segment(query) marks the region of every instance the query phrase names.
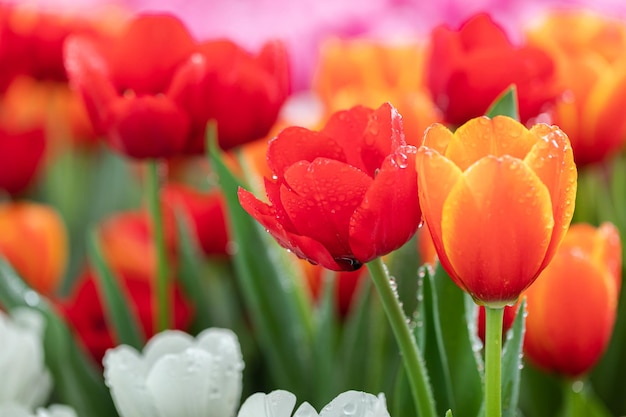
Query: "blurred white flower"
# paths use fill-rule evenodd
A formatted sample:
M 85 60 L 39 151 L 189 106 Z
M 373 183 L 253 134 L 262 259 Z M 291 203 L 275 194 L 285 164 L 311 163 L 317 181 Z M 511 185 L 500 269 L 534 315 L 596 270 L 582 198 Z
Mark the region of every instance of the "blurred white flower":
M 47 408 L 38 408 L 34 413 L 23 407 L 15 404 L 8 405 L 0 405 L 0 417 L 77 417 L 77 415 L 73 408 L 65 405 L 57 405 L 59 404 L 52 405 Z
M 305 402 L 295 411 L 294 417 L 389 417 L 383 393 L 377 397 L 371 394 L 358 391 L 348 391 L 339 395 L 323 408 L 319 414 L 309 403 Z M 243 404 L 237 417 L 290 417 L 296 402 L 296 396 L 288 391 L 278 390 L 268 394 L 258 393 L 251 395 Z
M 0 404 L 5 405 L 9 404 L 20 405 L 29 410 L 41 405 L 48 399 L 52 386 L 52 378 L 44 363 L 44 351 L 42 341 L 44 322 L 43 317 L 34 310 L 22 308 L 13 310 L 10 316 L 0 310 Z
M 116 407 L 121 417 L 227 417 L 234 416 L 241 395 L 243 362 L 240 346 L 236 335 L 231 330 L 211 328 L 203 331 L 195 338 L 181 331 L 168 330 L 155 335 L 146 345 L 141 354 L 131 347 L 124 345 L 108 350 L 103 360 L 105 381 L 110 390 Z

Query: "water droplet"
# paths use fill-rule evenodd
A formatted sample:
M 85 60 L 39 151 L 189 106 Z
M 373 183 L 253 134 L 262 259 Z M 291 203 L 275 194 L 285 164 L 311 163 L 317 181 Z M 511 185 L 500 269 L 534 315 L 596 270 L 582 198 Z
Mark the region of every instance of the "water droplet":
M 24 300 L 29 306 L 34 307 L 39 304 L 40 300 L 39 296 L 36 292 L 32 290 L 29 290 L 25 292 L 24 296 Z
M 343 408 L 343 412 L 345 416 L 351 416 L 355 414 L 356 414 L 357 409 L 357 405 L 353 402 L 348 402 L 350 403 L 345 404 Z
M 209 397 L 213 399 L 217 399 L 217 398 L 221 397 L 221 391 L 219 387 L 217 386 L 213 386 L 212 388 L 211 386 L 209 393 Z
M 402 152 L 396 152 L 392 157 L 392 163 L 396 165 L 398 167 L 404 169 L 402 168 L 407 168 L 408 164 L 408 156 Z

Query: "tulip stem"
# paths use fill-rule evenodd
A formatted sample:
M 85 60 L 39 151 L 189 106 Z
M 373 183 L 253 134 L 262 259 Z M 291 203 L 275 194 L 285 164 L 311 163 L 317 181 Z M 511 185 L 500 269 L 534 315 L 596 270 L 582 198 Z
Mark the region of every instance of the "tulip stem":
M 485 351 L 485 389 L 486 417 L 499 417 L 502 415 L 501 392 L 501 366 L 502 344 L 502 331 L 504 307 L 494 308 L 485 306 L 486 320 Z
M 401 353 L 416 407 L 420 417 L 433 417 L 437 416 L 434 399 L 423 358 L 409 327 L 407 318 L 402 308 L 396 291 L 393 285 L 387 269 L 381 258 L 377 258 L 367 264 L 368 270 L 377 290 Z
M 160 202 L 160 170 L 161 166 L 158 160 L 152 160 L 148 162 L 147 196 L 153 231 L 153 239 L 157 260 L 156 278 L 154 281 L 154 294 L 153 299 L 156 316 L 155 325 L 155 330 L 157 333 L 169 328 L 169 320 L 171 308 L 171 304 L 169 294 L 169 268 L 164 236 L 162 208 Z

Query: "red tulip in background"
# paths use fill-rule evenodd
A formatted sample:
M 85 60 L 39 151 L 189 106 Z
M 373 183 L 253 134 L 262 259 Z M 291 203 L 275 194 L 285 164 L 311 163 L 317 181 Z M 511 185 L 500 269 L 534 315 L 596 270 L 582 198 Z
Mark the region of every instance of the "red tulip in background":
M 196 42 L 181 21 L 170 15 L 138 15 L 117 37 L 71 36 L 65 44 L 65 61 L 70 80 L 82 95 L 91 118 L 97 130 L 106 136 L 108 143 L 119 152 L 133 158 L 157 158 L 204 151 L 205 125 L 211 119 L 217 120 L 220 145 L 224 150 L 258 138 L 269 132 L 288 93 L 289 85 L 286 52 L 282 44 L 275 42 L 267 43 L 258 55 L 250 54 L 229 41 Z
M 388 102 L 375 110 L 359 106 L 335 113 L 322 130 L 318 132 L 299 127 L 288 127 L 269 143 L 267 158 L 273 177 L 264 181 L 269 204 L 259 200 L 246 190 L 239 189 L 239 200 L 244 209 L 265 227 L 280 244 L 300 257 L 333 270 L 355 271 L 363 264 L 397 249 L 411 238 L 416 231 L 421 218 L 417 192 L 417 179 L 414 165 L 416 148 L 405 144 L 400 114 Z
M 189 222 L 196 237 L 200 248 L 206 256 L 216 255 L 227 255 L 227 245 L 229 240 L 226 222 L 226 207 L 225 199 L 221 191 L 217 189 L 207 192 L 202 192 L 183 184 L 170 182 L 164 186 L 161 196 L 165 209 L 166 215 L 171 217 L 171 223 L 174 224 L 174 215 L 179 209 Z
M 334 291 L 335 307 L 340 317 L 346 317 L 349 313 L 354 299 L 360 283 L 362 279 L 366 279 L 366 269 L 360 269 L 356 271 L 341 271 L 337 273 L 336 277 L 333 281 Z M 313 265 L 308 262 L 302 261 L 309 289 L 314 300 L 318 300 L 323 296 L 322 292 L 324 288 L 324 276 L 328 271 L 319 265 Z
M 517 86 L 520 117 L 524 123 L 532 117 L 539 115 L 547 104 L 552 103 L 560 92 L 557 88 L 555 64 L 547 53 L 537 47 L 525 46 L 516 47 L 511 43 L 503 29 L 499 26 L 486 14 L 479 14 L 463 24 L 459 30 L 453 30 L 446 26 L 440 26 L 434 29 L 431 36 L 430 47 L 426 60 L 427 82 L 435 101 L 442 111 L 447 122 L 454 125 L 460 125 L 472 118 L 483 115 L 494 100 L 513 83 Z
M 118 279 L 131 307 L 139 321 L 147 338 L 154 334 L 154 311 L 152 283 L 156 276 L 155 261 L 156 252 L 154 248 L 150 223 L 147 213 L 141 212 L 124 212 L 107 219 L 99 228 L 100 245 L 106 261 Z M 80 276 L 69 297 L 59 302 L 61 308 L 70 324 L 94 359 L 99 363 L 106 349 L 116 346 L 117 342 L 106 321 L 93 270 L 88 269 Z M 177 285 L 173 286 L 173 326 L 177 329 L 186 329 L 192 317 L 192 307 L 185 299 Z M 166 239 L 169 255 L 174 258 L 174 243 L 173 228 L 165 227 Z
M 13 195 L 17 194 L 25 190 L 35 179 L 43 162 L 46 145 L 45 132 L 42 126 L 31 127 L 23 130 L 18 126 L 14 126 L 14 122 L 2 115 L 0 109 L 0 168 L 0 193 L 4 191 Z
M 605 223 L 598 228 L 585 224 L 573 224 L 553 260 L 526 293 L 527 305 L 526 332 L 524 342 L 524 350 L 528 360 L 545 370 L 571 377 L 578 377 L 588 372 L 603 354 L 609 342 L 616 317 L 621 281 L 622 252 L 619 231 L 611 223 Z

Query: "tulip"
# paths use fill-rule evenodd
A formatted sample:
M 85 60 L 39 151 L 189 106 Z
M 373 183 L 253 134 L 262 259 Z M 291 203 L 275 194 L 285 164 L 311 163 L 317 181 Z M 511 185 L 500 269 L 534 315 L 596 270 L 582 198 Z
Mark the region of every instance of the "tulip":
M 289 90 L 285 50 L 281 43 L 267 43 L 258 55 L 249 54 L 230 41 L 210 41 L 198 43 L 180 20 L 170 15 L 139 15 L 128 24 L 121 34 L 104 39 L 83 35 L 70 36 L 65 45 L 65 62 L 70 81 L 82 95 L 90 117 L 97 130 L 104 135 L 112 148 L 129 157 L 138 159 L 171 157 L 176 155 L 203 152 L 205 142 L 205 126 L 210 119 L 217 120 L 219 143 L 225 149 L 262 137 L 270 129 Z
M 44 363 L 43 334 L 43 317 L 29 309 L 17 309 L 9 316 L 0 310 L 0 361 L 0 401 L 0 405 L 14 404 L 30 409 L 40 406 L 47 400 L 52 388 L 52 378 Z
M 416 174 L 413 168 L 416 148 L 405 144 L 400 114 L 388 103 L 374 110 L 360 106 L 335 113 L 319 133 L 298 127 L 288 127 L 269 143 L 267 158 L 274 179 L 264 179 L 269 204 L 258 200 L 248 191 L 240 189 L 238 195 L 242 207 L 266 228 L 278 242 L 301 258 L 333 270 L 356 270 L 365 263 L 397 249 L 409 240 L 417 229 L 421 216 L 418 200 Z
M 0 116 L 0 167 L 0 192 L 4 191 L 12 195 L 18 194 L 27 189 L 35 180 L 43 163 L 44 153 L 46 146 L 45 133 L 42 126 L 36 126 L 23 129 L 14 125 L 11 120 Z
M 14 203 L 8 202 L 0 205 L 0 255 L 4 256 L 20 276 L 34 289 L 43 294 L 50 295 L 55 291 L 62 280 L 67 261 L 68 251 L 68 239 L 65 225 L 59 214 L 54 208 L 37 203 L 23 201 Z
M 622 110 L 626 104 L 626 60 L 623 56 L 623 51 L 626 46 L 626 28 L 622 22 L 586 12 L 562 11 L 550 14 L 540 25 L 536 25 L 529 32 L 529 42 L 543 49 L 553 57 L 557 65 L 558 77 L 566 92 L 560 97 L 551 113 L 552 121 L 566 131 L 571 141 L 577 166 L 600 162 L 617 153 L 623 146 L 626 139 L 626 121 L 622 116 Z
M 313 83 L 314 89 L 330 113 L 357 105 L 375 106 L 384 101 L 391 101 L 399 112 L 404 115 L 403 124 L 407 144 L 419 146 L 425 129 L 432 123 L 441 121 L 441 113 L 434 104 L 423 80 L 424 54 L 423 48 L 416 44 L 395 45 L 359 40 L 348 41 L 332 40 L 327 42 L 322 46 L 320 60 Z
M 449 123 L 457 126 L 474 117 L 483 115 L 494 100 L 513 83 L 517 86 L 520 117 L 525 124 L 531 117 L 538 116 L 549 105 L 553 103 L 560 91 L 556 83 L 556 72 L 554 63 L 550 56 L 539 48 L 527 45 L 517 47 L 512 44 L 504 30 L 499 26 L 486 14 L 478 14 L 467 21 L 456 31 L 444 25 L 435 28 L 431 35 L 430 46 L 426 61 L 427 81 L 435 101 L 444 113 L 444 119 Z
M 356 417 L 388 417 L 389 413 L 387 410 L 385 397 L 382 393 L 377 397 L 368 393 L 356 391 L 347 391 L 340 394 L 327 405 L 319 413 L 307 402 L 302 403 L 295 412 L 293 416 L 324 417 L 339 416 L 337 415 Z M 290 417 L 296 402 L 295 394 L 282 390 L 277 390 L 268 394 L 256 393 L 247 398 L 238 413 L 237 417 Z
M 617 306 L 621 284 L 621 267 L 622 255 L 619 231 L 611 223 L 604 223 L 598 228 L 585 224 L 573 224 L 553 260 L 526 293 L 527 305 L 526 332 L 524 342 L 524 351 L 528 360 L 542 369 L 573 378 L 577 378 L 589 372 L 604 352 L 610 340 L 617 313 Z
M 242 386 L 242 372 L 244 365 L 237 336 L 228 329 L 209 328 L 203 331 L 195 338 L 183 332 L 169 330 L 159 333 L 150 340 L 141 353 L 126 345 L 119 346 L 107 352 L 104 359 L 104 371 L 105 383 L 109 388 L 120 417 L 175 417 L 183 415 L 191 417 L 233 417 L 240 398 Z
M 178 209 L 188 221 L 203 253 L 208 256 L 215 255 L 227 255 L 227 248 L 229 240 L 226 222 L 226 212 L 225 199 L 222 193 L 217 189 L 209 192 L 202 192 L 183 184 L 170 182 L 165 185 L 162 191 L 162 197 L 166 215 L 173 217 Z
M 458 128 L 454 134 L 444 126 L 436 124 L 428 129 L 416 158 L 420 199 L 425 222 L 430 232 L 440 263 L 457 285 L 472 296 L 477 303 L 497 307 L 515 303 L 520 295 L 549 263 L 567 230 L 573 213 L 577 181 L 577 172 L 568 138 L 558 127 L 538 124 L 528 129 L 513 119 L 503 116 L 491 118 L 483 117 L 475 118 Z

